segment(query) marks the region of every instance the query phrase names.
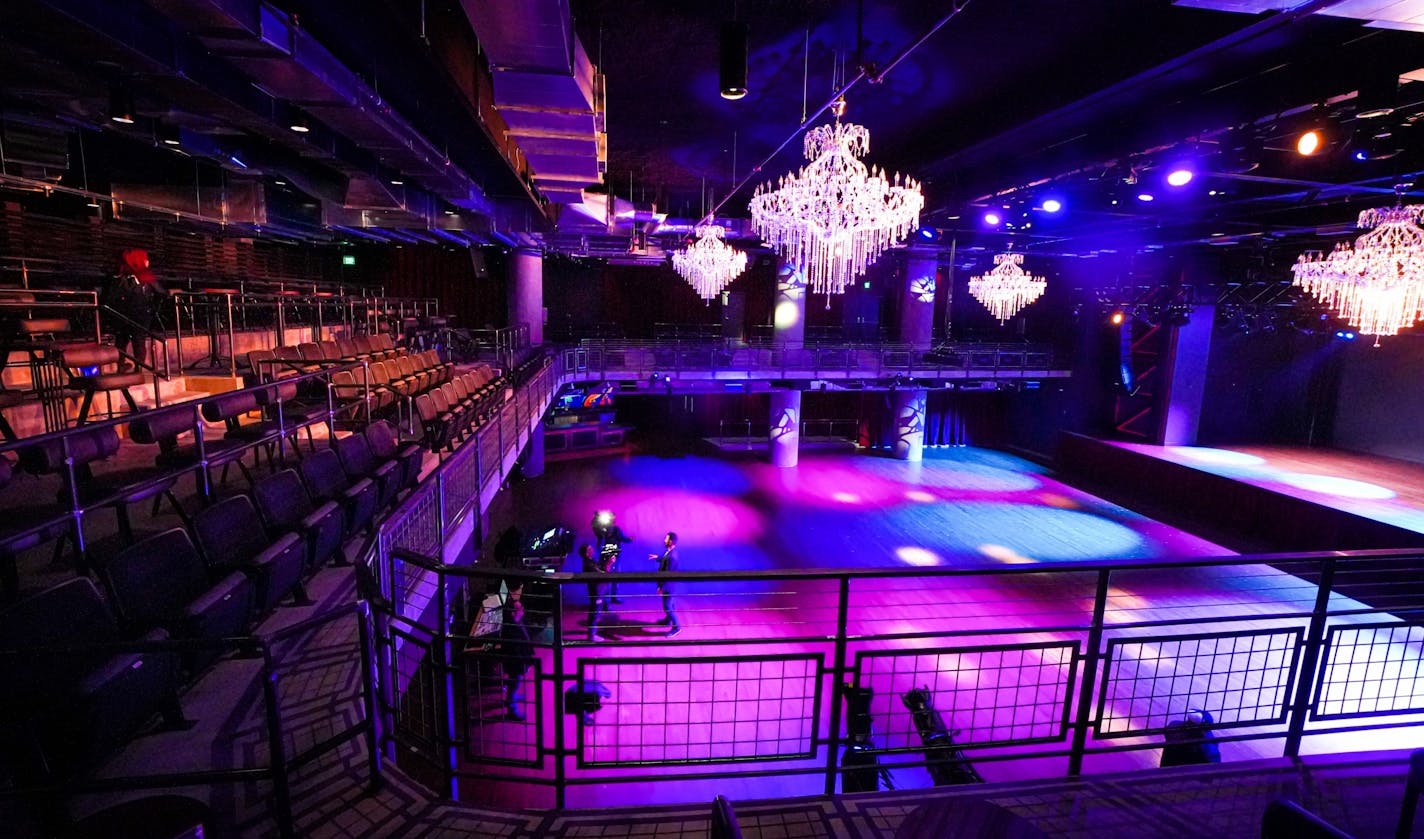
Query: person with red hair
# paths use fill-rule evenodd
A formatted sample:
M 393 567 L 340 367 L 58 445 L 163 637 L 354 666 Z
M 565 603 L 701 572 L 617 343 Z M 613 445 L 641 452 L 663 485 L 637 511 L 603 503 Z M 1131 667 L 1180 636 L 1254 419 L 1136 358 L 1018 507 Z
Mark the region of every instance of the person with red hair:
M 147 251 L 140 249 L 126 249 L 121 255 L 118 270 L 101 294 L 100 303 L 108 309 L 104 313 L 105 325 L 113 335 L 115 346 L 140 364 L 146 363 L 148 356 L 148 335 L 156 324 L 157 300 L 164 292 L 151 269 Z M 126 361 L 121 369 L 128 369 L 129 365 Z

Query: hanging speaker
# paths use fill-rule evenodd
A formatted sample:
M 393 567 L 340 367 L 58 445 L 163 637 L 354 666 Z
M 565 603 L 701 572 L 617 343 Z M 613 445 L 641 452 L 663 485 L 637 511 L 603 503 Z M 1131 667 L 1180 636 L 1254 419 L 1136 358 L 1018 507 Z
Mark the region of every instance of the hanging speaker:
M 731 21 L 723 24 L 721 30 L 719 71 L 720 93 L 723 98 L 730 100 L 742 99 L 747 93 L 749 27 L 745 22 Z

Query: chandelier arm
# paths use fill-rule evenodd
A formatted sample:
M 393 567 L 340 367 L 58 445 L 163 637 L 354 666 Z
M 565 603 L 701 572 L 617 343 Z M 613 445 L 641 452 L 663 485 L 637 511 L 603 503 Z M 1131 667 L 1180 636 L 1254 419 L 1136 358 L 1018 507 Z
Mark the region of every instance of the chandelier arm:
M 764 168 L 768 165 L 789 145 L 861 81 L 869 79 L 874 83 L 880 83 L 895 67 L 963 11 L 971 0 L 954 0 L 948 13 L 931 26 L 927 32 L 917 40 L 903 49 L 885 68 L 879 70 L 872 79 L 863 66 L 857 68 L 857 73 L 837 90 L 821 105 L 795 128 L 792 133 L 745 176 L 733 186 L 702 220 L 707 221 L 715 218 L 717 213 L 738 193 L 750 183 L 758 178 Z

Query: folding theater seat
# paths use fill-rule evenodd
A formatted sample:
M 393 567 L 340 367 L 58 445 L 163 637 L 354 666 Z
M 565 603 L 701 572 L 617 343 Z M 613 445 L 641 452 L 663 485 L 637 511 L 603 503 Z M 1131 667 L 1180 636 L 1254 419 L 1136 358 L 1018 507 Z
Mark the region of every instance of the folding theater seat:
M 381 461 L 374 455 L 364 434 L 356 432 L 336 440 L 334 446 L 343 469 L 350 480 L 354 481 L 364 478 L 371 479 L 378 486 L 378 510 L 385 510 L 393 503 L 402 485 L 402 464 L 391 461 Z
M 420 445 L 412 443 L 402 443 L 397 428 L 385 420 L 370 423 L 364 432 L 373 454 L 378 460 L 399 462 L 401 466 L 401 484 L 404 488 L 412 489 L 417 485 L 423 463 L 424 451 Z
M 224 467 L 224 478 L 227 466 L 235 463 L 248 481 L 252 482 L 252 475 L 241 459 L 245 453 L 247 444 L 240 439 L 225 437 L 210 437 L 205 433 L 201 452 L 196 441 L 180 445 L 179 438 L 194 431 L 195 419 L 190 410 L 164 410 L 145 413 L 128 424 L 130 439 L 139 444 L 158 446 L 159 450 L 154 463 L 163 469 L 176 470 L 188 469 L 200 465 L 205 454 L 209 467 Z M 198 487 L 204 486 L 200 479 Z
M 319 343 L 315 342 L 306 342 L 297 345 L 297 353 L 300 359 L 309 365 L 320 365 L 325 360 Z
M 460 406 L 450 404 L 449 398 L 441 388 L 432 388 L 428 393 L 438 414 L 443 422 L 449 426 L 449 437 L 452 442 L 463 439 L 466 429 L 467 414 Z
M 226 574 L 236 570 L 248 575 L 256 583 L 256 601 L 263 612 L 270 610 L 287 594 L 293 593 L 297 603 L 310 603 L 300 583 L 306 566 L 306 545 L 296 533 L 286 532 L 271 542 L 250 499 L 244 494 L 225 499 L 199 512 L 194 518 L 193 531 L 210 571 L 215 574 Z
M 433 394 L 422 394 L 414 398 L 414 408 L 421 422 L 426 447 L 435 452 L 450 446 L 453 438 L 452 416 L 447 412 L 443 413 L 437 409 Z
M 115 618 L 89 578 L 73 578 L 19 602 L 0 613 L 0 649 L 33 650 L 35 654 L 6 657 L 5 675 L 0 680 L 0 732 L 0 739 L 17 745 L 11 753 L 17 773 L 63 776 L 97 763 L 145 726 L 157 713 L 173 725 L 183 721 L 177 695 L 179 676 L 178 654 L 170 652 L 117 652 L 85 648 L 123 640 Z M 156 628 L 136 640 L 143 642 L 162 642 L 170 636 Z M 75 647 L 62 653 L 43 651 L 44 647 Z
M 389 333 L 382 332 L 372 337 L 372 344 L 373 352 L 379 354 L 384 358 L 390 358 L 404 355 L 404 351 L 396 346 L 394 341 Z
M 243 573 L 232 572 L 213 583 L 209 580 L 206 566 L 186 532 L 178 527 L 146 539 L 122 551 L 101 569 L 123 621 L 137 629 L 163 628 L 178 638 L 217 639 L 247 634 L 253 614 L 255 586 Z M 204 650 L 184 655 L 184 663 L 190 671 L 197 671 L 218 657 L 219 650 Z
M 5 516 L 0 517 L 0 604 L 17 597 L 19 591 L 17 557 L 22 552 L 43 543 L 59 539 L 72 531 L 73 519 L 69 507 L 56 503 L 51 504 L 18 506 L 5 505 Z M 7 486 L 13 477 L 13 465 L 7 457 L 0 455 L 0 488 Z
M 305 546 L 306 570 L 311 573 L 329 561 L 339 564 L 343 562 L 342 547 L 345 536 L 345 516 L 340 506 L 334 502 L 313 503 L 296 471 L 292 469 L 284 469 L 259 481 L 253 488 L 253 498 L 265 524 L 268 538 L 276 538 L 289 530 L 300 534 Z
M 210 433 L 211 429 L 205 429 L 205 445 L 215 442 L 223 448 L 233 447 L 243 450 L 250 447 L 257 452 L 256 458 L 259 466 L 262 448 L 267 449 L 269 462 L 275 469 L 275 459 L 272 450 L 278 430 L 277 423 L 262 419 L 247 423 L 242 422 L 244 416 L 258 412 L 260 408 L 255 391 L 246 390 L 222 394 L 201 403 L 200 411 L 204 419 L 211 423 L 221 423 L 225 431 L 220 438 Z M 243 467 L 240 451 L 235 461 L 251 483 L 251 475 Z M 290 438 L 295 439 L 295 429 L 286 429 Z
M 332 449 L 323 449 L 304 458 L 299 469 L 303 481 L 312 500 L 317 503 L 328 501 L 336 502 L 345 512 L 345 533 L 348 538 L 369 529 L 373 523 L 380 496 L 380 488 L 369 478 L 348 479 L 337 453 Z

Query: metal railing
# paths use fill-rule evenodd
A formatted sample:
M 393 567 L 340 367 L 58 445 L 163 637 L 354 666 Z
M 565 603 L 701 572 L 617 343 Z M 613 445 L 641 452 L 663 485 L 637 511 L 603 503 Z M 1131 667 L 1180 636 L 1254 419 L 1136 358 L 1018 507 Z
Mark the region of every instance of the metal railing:
M 775 777 L 777 796 L 873 789 L 888 775 L 900 789 L 975 777 L 1078 775 L 1109 755 L 1147 767 L 1190 710 L 1209 711 L 1215 722 L 1185 740 L 1218 744 L 1226 760 L 1316 752 L 1393 748 L 1424 739 L 1424 597 L 1415 584 L 1424 556 L 1416 552 L 1370 551 L 1153 561 L 1112 561 L 963 570 L 945 568 L 618 574 L 623 605 L 597 619 L 602 639 L 589 639 L 586 587 L 599 576 L 451 565 L 399 548 L 377 569 L 390 600 L 385 609 L 417 644 L 390 640 L 387 683 L 407 692 L 418 672 L 428 677 L 421 690 L 436 700 L 411 727 L 412 702 L 393 725 L 421 732 L 397 741 L 441 766 L 453 795 L 461 781 L 499 781 L 526 789 L 524 800 L 561 808 L 578 787 L 617 784 L 669 790 L 667 801 L 705 799 L 709 783 Z M 480 603 L 514 588 L 535 620 L 534 652 L 521 674 L 522 718 L 501 714 L 509 681 L 500 636 L 461 603 Z M 654 624 L 663 609 L 652 585 L 676 581 L 684 635 L 667 640 Z M 1384 730 L 1388 740 L 1361 739 Z
M 777 795 L 831 793 L 879 784 L 883 769 L 902 787 L 976 775 L 967 764 L 1015 763 L 1031 774 L 1077 774 L 1113 754 L 1149 766 L 1172 726 L 1194 708 L 1214 715 L 1209 737 L 1232 759 L 1312 750 L 1360 750 L 1366 731 L 1401 728 L 1424 740 L 1424 586 L 1416 585 L 1424 560 L 1418 552 L 1371 551 L 1147 561 L 1120 561 L 1011 564 L 979 569 L 919 568 L 618 575 L 624 604 L 613 618 L 590 612 L 587 589 L 597 576 L 469 567 L 455 555 L 462 526 L 480 540 L 477 524 L 558 386 L 591 372 L 565 368 L 567 351 L 516 388 L 511 402 L 380 525 L 376 549 L 366 558 L 380 601 L 377 622 L 389 748 L 420 756 L 440 772 L 442 794 L 460 795 L 462 781 L 496 780 L 526 789 L 530 800 L 561 807 L 580 786 L 657 781 L 667 791 L 707 781 L 778 778 Z M 540 624 L 520 680 L 524 697 L 523 720 L 484 712 L 501 706 L 509 680 L 489 598 L 497 609 L 515 587 Z M 663 613 L 655 583 L 676 580 L 687 634 L 672 641 L 649 629 Z M 707 788 L 695 788 L 683 800 L 704 800 Z M 591 620 L 609 641 L 589 638 Z
M 212 640 L 108 641 L 101 639 L 82 645 L 0 649 L 0 662 L 8 673 L 21 660 L 59 656 L 103 656 L 130 653 L 153 654 L 233 654 L 259 658 L 262 663 L 251 684 L 259 686 L 262 697 L 261 716 L 268 758 L 262 762 L 260 748 L 231 748 L 235 763 L 208 749 L 182 749 L 189 759 L 208 754 L 207 768 L 118 775 L 108 774 L 62 778 L 0 778 L 0 800 L 15 799 L 43 803 L 59 796 L 120 790 L 140 790 L 264 782 L 271 784 L 272 813 L 279 835 L 286 839 L 298 836 L 293 808 L 292 777 L 297 770 L 359 738 L 367 760 L 366 787 L 374 791 L 384 780 L 377 705 L 370 606 L 362 600 L 321 613 L 268 634 Z M 350 656 L 309 655 L 312 638 L 343 618 L 354 618 L 359 646 L 356 678 L 314 675 L 312 671 L 350 667 Z M 224 720 L 212 727 L 227 730 L 223 745 L 233 745 L 249 735 L 239 719 Z M 295 710 L 280 687 L 288 676 L 303 686 L 298 695 L 305 707 Z M 353 694 L 312 693 L 312 686 L 354 686 Z M 182 739 L 182 734 L 154 734 Z
M 947 345 L 926 351 L 900 344 L 796 344 L 774 343 L 742 345 L 721 341 L 621 341 L 586 339 L 577 346 L 562 350 L 563 369 L 585 376 L 608 378 L 643 378 L 656 374 L 676 377 L 744 379 L 759 378 L 889 378 L 897 376 L 942 379 L 1042 378 L 1065 377 L 1069 371 L 1048 346 L 979 344 Z

